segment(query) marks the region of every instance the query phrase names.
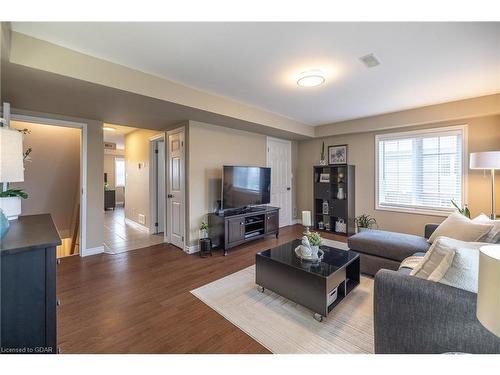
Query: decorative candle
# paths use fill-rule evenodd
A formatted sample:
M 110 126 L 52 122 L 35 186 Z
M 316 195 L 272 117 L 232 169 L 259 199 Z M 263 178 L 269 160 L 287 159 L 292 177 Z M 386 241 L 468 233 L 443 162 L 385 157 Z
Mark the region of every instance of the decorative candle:
M 307 227 L 311 226 L 311 211 L 302 211 L 302 225 Z

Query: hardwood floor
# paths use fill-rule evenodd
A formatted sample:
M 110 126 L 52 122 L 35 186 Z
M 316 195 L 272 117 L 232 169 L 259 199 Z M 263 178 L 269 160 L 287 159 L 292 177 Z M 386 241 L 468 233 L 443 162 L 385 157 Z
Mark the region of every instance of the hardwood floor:
M 197 254 L 188 255 L 172 245 L 162 244 L 114 255 L 102 254 L 86 258 L 74 257 L 64 258 L 58 266 L 58 297 L 61 303 L 58 309 L 58 344 L 62 353 L 270 353 L 265 348 L 191 294 L 191 290 L 247 267 L 255 263 L 255 253 L 299 237 L 304 227 L 296 225 L 280 229 L 280 239 L 271 236 L 231 250 L 229 256 L 223 257 L 221 251 L 216 251 L 212 257 L 200 258 Z M 345 241 L 344 237 L 321 234 L 326 238 Z

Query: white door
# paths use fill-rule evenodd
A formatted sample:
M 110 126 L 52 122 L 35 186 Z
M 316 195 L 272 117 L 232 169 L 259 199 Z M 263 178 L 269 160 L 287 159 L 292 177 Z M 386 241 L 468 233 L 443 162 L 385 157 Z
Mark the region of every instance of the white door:
M 169 242 L 174 245 L 184 250 L 184 235 L 185 230 L 184 219 L 184 209 L 185 205 L 184 200 L 184 184 L 185 180 L 184 159 L 184 129 L 167 132 L 167 137 L 168 143 L 167 150 L 168 156 L 167 160 L 168 170 L 167 197 L 167 225 Z
M 165 142 L 161 140 L 157 142 L 157 151 L 156 155 L 157 159 L 156 166 L 157 164 L 157 222 L 158 224 L 157 229 L 157 233 L 163 233 L 165 230 L 165 225 L 164 221 L 165 217 Z
M 292 179 L 291 156 L 291 142 L 267 137 L 267 166 L 271 168 L 271 206 L 280 207 L 279 223 L 280 227 L 286 226 L 292 224 Z

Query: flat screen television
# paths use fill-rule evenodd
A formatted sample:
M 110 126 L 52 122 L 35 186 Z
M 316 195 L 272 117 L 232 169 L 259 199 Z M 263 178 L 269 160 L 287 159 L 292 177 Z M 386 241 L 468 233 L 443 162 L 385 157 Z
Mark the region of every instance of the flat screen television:
M 255 205 L 270 204 L 271 174 L 271 168 L 261 167 L 235 166 L 223 166 L 222 196 L 222 209 L 235 209 Z

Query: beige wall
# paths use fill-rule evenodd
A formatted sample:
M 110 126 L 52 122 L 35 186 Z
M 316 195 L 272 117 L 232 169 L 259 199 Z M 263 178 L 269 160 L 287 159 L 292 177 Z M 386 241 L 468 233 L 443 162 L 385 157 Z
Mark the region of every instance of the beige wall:
M 266 136 L 239 131 L 208 124 L 190 121 L 189 132 L 189 193 L 188 197 L 189 203 L 189 220 L 190 226 L 186 231 L 189 245 L 195 245 L 199 235 L 198 228 L 202 221 L 206 219 L 206 214 L 214 211 L 216 202 L 220 198 L 221 190 L 222 165 L 231 165 L 266 166 Z
M 104 169 L 103 173 L 107 173 L 108 181 L 108 186 L 110 190 L 115 190 L 116 203 L 124 203 L 124 187 L 116 187 L 115 182 L 115 157 L 124 157 L 124 152 L 117 153 L 113 154 L 104 154 Z
M 139 223 L 139 214 L 145 215 L 145 222 L 140 224 L 148 227 L 150 224 L 149 177 L 150 151 L 150 138 L 160 133 L 159 132 L 150 130 L 140 129 L 127 134 L 126 133 L 125 140 L 126 182 L 125 197 L 125 217 Z
M 298 181 L 298 204 L 299 210 L 311 210 L 313 197 L 312 172 L 312 166 L 318 164 L 321 146 L 321 142 L 325 140 L 325 146 L 339 144 L 348 144 L 348 163 L 356 166 L 356 215 L 366 213 L 374 216 L 377 220 L 381 229 L 417 234 L 422 234 L 424 223 L 434 223 L 442 221 L 443 217 L 392 212 L 375 210 L 375 134 L 380 134 L 385 132 L 402 131 L 441 126 L 468 124 L 468 151 L 470 152 L 500 149 L 500 115 L 490 116 L 443 122 L 381 132 L 371 132 L 320 138 L 309 141 L 303 141 L 299 142 Z M 473 215 L 483 212 L 488 213 L 490 209 L 489 186 L 489 175 L 483 178 L 483 172 L 470 170 L 468 174 L 468 203 Z M 500 190 L 500 177 L 497 172 L 497 197 Z M 500 208 L 500 203 L 497 199 L 497 213 Z
M 23 215 L 50 213 L 60 234 L 64 237 L 69 236 L 74 223 L 74 210 L 79 198 L 80 172 L 80 139 L 81 133 L 80 129 L 12 121 L 11 126 L 17 129 L 27 129 L 32 132 L 24 136 L 24 151 L 29 147 L 32 147 L 31 161 L 25 162 L 25 175 L 24 182 L 16 183 L 10 186 L 24 189 L 29 195 L 28 199 L 22 201 L 22 207 Z M 57 140 L 57 147 L 53 145 Z

